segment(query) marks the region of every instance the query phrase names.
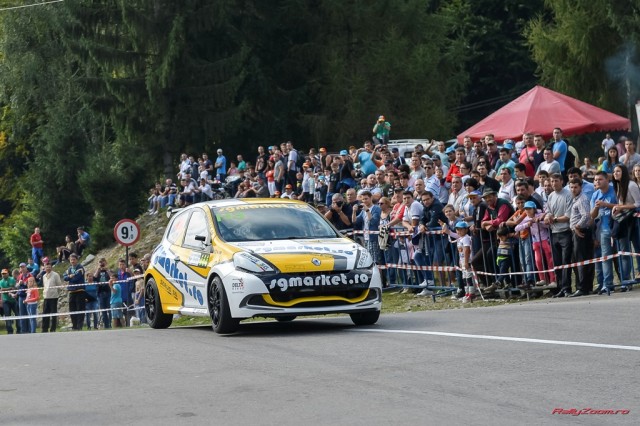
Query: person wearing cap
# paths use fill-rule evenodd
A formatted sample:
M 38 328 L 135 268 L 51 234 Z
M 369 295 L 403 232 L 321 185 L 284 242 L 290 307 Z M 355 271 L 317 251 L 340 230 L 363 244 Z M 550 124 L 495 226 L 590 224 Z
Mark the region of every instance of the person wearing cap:
M 573 176 L 569 182 L 569 189 L 573 198 L 569 223 L 570 230 L 572 231 L 573 245 L 572 262 L 580 262 L 594 258 L 594 249 L 592 229 L 593 221 L 590 215 L 591 211 L 589 199 L 583 191 L 583 179 Z M 572 297 L 577 297 L 590 294 L 593 290 L 593 284 L 595 273 L 595 265 L 591 264 L 576 267 L 576 291 L 569 296 Z
M 486 210 L 482 219 L 481 227 L 484 232 L 482 235 L 482 249 L 473 256 L 471 263 L 476 270 L 494 274 L 496 273 L 496 261 L 497 239 L 496 232 L 500 226 L 506 222 L 513 213 L 514 209 L 508 201 L 497 197 L 497 192 L 490 188 L 485 188 L 483 192 L 483 197 L 486 204 Z M 488 285 L 488 277 L 485 275 L 480 275 L 480 279 L 486 285 L 484 291 L 488 293 L 495 291 L 498 287 L 494 284 Z
M 78 261 L 78 256 L 73 253 L 70 257 L 70 265 L 66 272 L 63 275 L 63 280 L 67 282 L 69 298 L 69 312 L 71 313 L 72 329 L 78 331 L 82 330 L 84 322 L 84 314 L 81 313 L 77 314 L 73 312 L 80 312 L 85 310 L 86 298 L 84 289 L 85 277 L 85 269 Z
M 461 176 L 460 169 L 461 164 L 465 161 L 465 152 L 464 148 L 460 147 L 453 151 L 455 161 L 451 162 L 450 167 L 446 175 L 445 181 L 450 184 L 453 176 Z M 453 147 L 451 147 L 446 150 L 448 151 Z
M 487 150 L 486 155 L 489 161 L 489 164 L 487 164 L 487 170 L 495 170 L 496 164 L 499 159 L 499 151 L 496 143 L 492 136 L 487 135 L 485 138 L 485 145 L 487 146 Z
M 535 269 L 534 262 L 534 257 L 532 249 L 532 242 L 530 234 L 528 230 L 524 230 L 517 233 L 516 236 L 518 244 L 518 250 L 520 265 L 522 272 L 527 272 L 524 276 L 525 284 L 519 287 L 526 289 L 531 288 L 535 285 L 535 277 L 533 273 Z M 506 225 L 510 228 L 514 228 L 527 216 L 524 207 L 527 201 L 526 194 L 517 194 L 514 199 L 514 203 L 515 211 L 511 217 L 507 220 Z M 533 203 L 534 207 L 537 204 Z
M 385 118 L 383 115 L 380 115 L 373 128 L 373 140 L 376 146 L 381 144 L 386 145 L 389 143 L 389 137 L 391 125 Z
M 458 252 L 458 265 L 461 270 L 461 280 L 459 279 L 457 291 L 453 298 L 460 300 L 464 303 L 471 302 L 475 295 L 475 289 L 472 280 L 472 271 L 470 263 L 472 241 L 469 232 L 469 225 L 464 221 L 458 221 L 455 225 L 455 232 L 451 231 L 445 222 L 443 225 L 443 232 L 449 236 L 449 241 L 455 244 Z
M 315 184 L 313 198 L 313 202 L 317 207 L 320 203 L 326 206 L 327 187 L 326 182 L 326 177 L 322 174 L 320 174 L 315 177 Z
M 17 283 L 14 277 L 10 276 L 9 271 L 7 268 L 1 270 L 0 289 L 2 293 L 3 309 L 4 318 L 8 318 L 12 316 L 19 316 L 18 302 L 16 298 L 16 292 L 11 290 L 16 290 Z M 8 334 L 12 334 L 14 333 L 12 320 L 5 320 L 5 326 Z M 21 334 L 23 331 L 21 321 L 17 320 L 16 323 L 16 334 Z
M 226 158 L 223 154 L 223 150 L 219 148 L 217 150 L 217 155 L 214 166 L 216 170 L 216 177 L 219 181 L 224 182 L 226 178 L 227 174 L 227 162 Z
M 270 193 L 269 189 L 265 180 L 262 176 L 258 175 L 256 178 L 256 181 L 253 188 L 255 190 L 257 198 L 268 198 L 270 197 Z
M 538 273 L 539 280 L 534 284 L 537 286 L 546 286 L 548 282 L 548 288 L 553 289 L 557 287 L 556 276 L 554 269 L 553 257 L 551 252 L 549 228 L 544 222 L 545 213 L 540 210 L 533 201 L 527 201 L 523 204 L 526 216 L 514 227 L 516 232 L 524 232 L 528 231 L 535 262 Z M 551 272 L 542 272 L 549 270 Z
M 551 184 L 553 188 L 553 192 L 548 196 L 547 205 L 547 213 L 545 217 L 545 223 L 550 226 L 552 234 L 552 250 L 555 267 L 570 264 L 573 250 L 572 241 L 572 234 L 570 228 L 571 205 L 573 200 L 572 193 L 563 187 L 563 176 L 557 172 L 551 176 Z M 565 268 L 558 273 L 560 291 L 553 296 L 555 297 L 564 297 L 572 294 L 571 269 Z
M 395 168 L 399 168 L 401 165 L 406 164 L 405 158 L 401 156 L 397 147 L 392 147 L 391 152 L 393 159 L 393 164 Z
M 347 192 L 346 191 L 351 188 L 355 188 L 356 182 L 354 178 L 356 174 L 352 158 L 347 150 L 340 150 L 341 164 L 339 178 L 340 176 L 337 191 L 341 193 Z
M 296 199 L 296 195 L 293 190 L 293 186 L 290 184 L 286 184 L 285 187 L 285 191 L 281 196 L 280 198 Z

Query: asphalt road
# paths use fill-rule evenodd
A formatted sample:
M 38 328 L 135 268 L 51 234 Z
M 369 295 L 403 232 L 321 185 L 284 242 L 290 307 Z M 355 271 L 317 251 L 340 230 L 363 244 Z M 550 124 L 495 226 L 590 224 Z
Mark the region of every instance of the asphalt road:
M 640 290 L 631 293 L 563 300 L 551 300 L 489 308 L 423 312 L 383 316 L 376 327 L 355 328 L 346 317 L 315 320 L 306 319 L 284 324 L 271 322 L 245 324 L 235 336 L 217 336 L 207 327 L 180 328 L 164 330 L 134 329 L 110 331 L 1 336 L 0 424 L 68 425 L 135 424 L 281 425 L 476 424 L 507 425 L 536 424 L 640 424 L 640 334 L 637 321 L 640 310 Z M 553 414 L 554 409 L 630 410 L 628 414 Z

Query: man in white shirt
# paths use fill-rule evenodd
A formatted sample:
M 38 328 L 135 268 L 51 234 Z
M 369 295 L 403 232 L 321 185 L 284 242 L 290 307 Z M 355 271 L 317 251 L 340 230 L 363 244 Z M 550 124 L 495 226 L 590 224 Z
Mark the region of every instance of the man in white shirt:
M 550 175 L 561 172 L 561 168 L 559 163 L 553 158 L 553 154 L 552 149 L 548 148 L 549 149 L 545 148 L 544 152 L 544 156 L 545 162 L 541 163 L 536 172 L 537 173 L 541 171 L 546 171 Z
M 453 176 L 452 181 L 451 191 L 448 200 L 448 204 L 453 205 L 456 212 L 460 210 L 460 205 L 467 195 L 467 193 L 462 184 L 462 178 L 458 176 Z
M 498 193 L 498 197 L 503 199 L 511 203 L 515 195 L 515 184 L 511 176 L 510 170 L 506 167 L 501 169 L 499 177 L 501 184 L 500 189 Z
M 604 152 L 605 157 L 606 157 L 609 149 L 615 146 L 615 141 L 610 137 L 612 136 L 608 133 L 607 133 L 601 144 L 602 147 Z

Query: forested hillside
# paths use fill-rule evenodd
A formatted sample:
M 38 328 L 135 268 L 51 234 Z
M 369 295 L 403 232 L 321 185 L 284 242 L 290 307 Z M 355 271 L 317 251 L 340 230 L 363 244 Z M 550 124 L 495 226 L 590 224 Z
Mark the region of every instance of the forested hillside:
M 146 191 L 157 179 L 174 173 L 180 152 L 213 153 L 220 146 L 232 153 L 253 154 L 257 146 L 292 140 L 302 148 L 325 146 L 330 150 L 361 142 L 369 136 L 376 116 L 383 114 L 393 123 L 392 138 L 419 137 L 446 139 L 539 83 L 627 116 L 639 92 L 638 42 L 640 9 L 637 3 L 608 0 L 195 0 L 64 0 L 26 8 L 37 1 L 0 1 L 0 257 L 15 262 L 24 258 L 33 226 L 40 225 L 50 250 L 81 225 L 87 226 L 97 245 L 110 241 L 113 224 L 122 217 L 135 216 L 144 208 Z

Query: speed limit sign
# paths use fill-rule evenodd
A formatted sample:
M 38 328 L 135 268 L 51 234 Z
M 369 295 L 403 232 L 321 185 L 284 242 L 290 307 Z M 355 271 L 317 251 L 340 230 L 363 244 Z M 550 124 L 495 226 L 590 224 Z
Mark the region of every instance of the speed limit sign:
M 140 228 L 137 222 L 133 220 L 129 219 L 122 219 L 115 225 L 114 230 L 114 236 L 117 242 L 122 245 L 126 247 L 130 246 L 134 244 L 139 240 L 140 236 Z

